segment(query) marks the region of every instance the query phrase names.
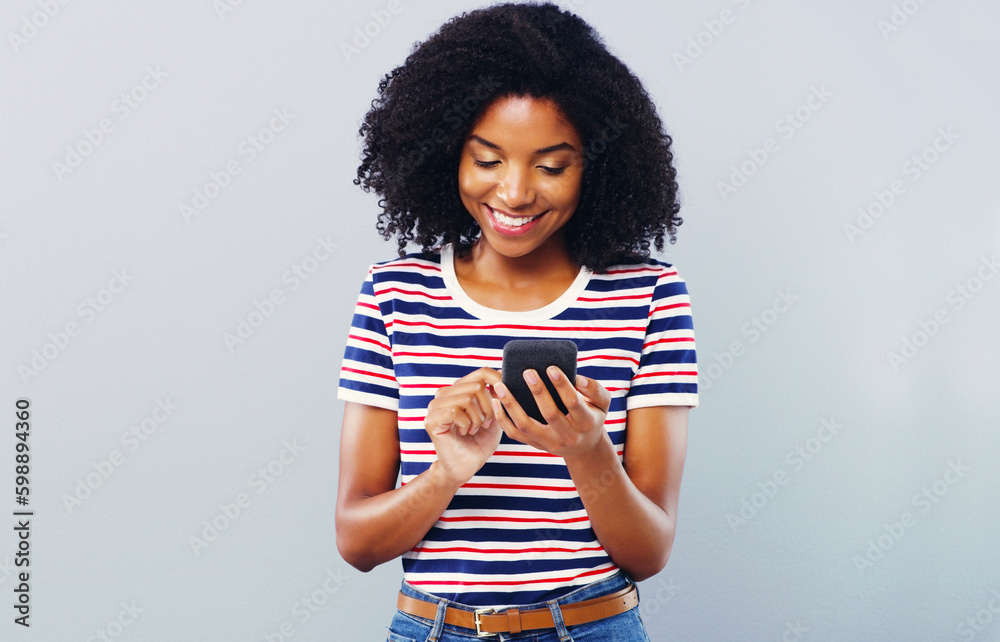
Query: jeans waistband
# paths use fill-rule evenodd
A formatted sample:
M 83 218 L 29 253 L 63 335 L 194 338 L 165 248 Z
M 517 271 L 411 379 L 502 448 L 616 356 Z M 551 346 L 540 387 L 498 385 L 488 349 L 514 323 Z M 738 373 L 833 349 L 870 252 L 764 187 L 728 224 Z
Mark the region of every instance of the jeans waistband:
M 570 604 L 610 594 L 632 585 L 631 579 L 621 570 L 611 577 L 583 586 L 554 600 L 559 605 Z M 440 603 L 443 598 L 424 592 L 403 580 L 401 591 L 405 595 L 433 603 Z M 540 609 L 548 608 L 549 602 L 538 602 L 529 604 L 517 604 L 497 605 L 493 608 L 499 613 L 509 608 L 517 608 L 521 610 Z M 474 606 L 448 600 L 444 600 L 448 607 L 471 611 L 484 608 L 481 606 Z

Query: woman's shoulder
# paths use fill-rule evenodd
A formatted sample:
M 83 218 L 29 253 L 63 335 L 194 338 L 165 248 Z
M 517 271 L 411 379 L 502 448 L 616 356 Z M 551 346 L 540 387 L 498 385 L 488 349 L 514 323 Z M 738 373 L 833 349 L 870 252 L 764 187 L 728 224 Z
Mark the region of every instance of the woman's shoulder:
M 617 261 L 601 273 L 593 274 L 592 279 L 598 280 L 592 287 L 597 290 L 618 292 L 628 290 L 636 296 L 645 296 L 652 302 L 679 296 L 686 297 L 688 293 L 686 281 L 678 272 L 674 264 L 658 258 L 637 256 Z
M 676 268 L 673 264 L 654 257 L 632 256 L 622 256 L 611 265 L 597 272 L 598 275 L 605 275 L 610 278 L 630 278 L 646 276 L 651 277 L 678 277 Z
M 441 248 L 435 248 L 428 252 L 415 252 L 373 263 L 371 267 L 372 272 L 382 274 L 411 271 L 436 272 L 441 272 Z
M 391 288 L 401 284 L 426 287 L 433 289 L 439 287 L 442 275 L 442 254 L 440 248 L 434 248 L 431 252 L 424 253 L 419 251 L 381 261 L 371 264 L 368 273 L 368 279 L 372 281 L 377 291 L 386 287 Z

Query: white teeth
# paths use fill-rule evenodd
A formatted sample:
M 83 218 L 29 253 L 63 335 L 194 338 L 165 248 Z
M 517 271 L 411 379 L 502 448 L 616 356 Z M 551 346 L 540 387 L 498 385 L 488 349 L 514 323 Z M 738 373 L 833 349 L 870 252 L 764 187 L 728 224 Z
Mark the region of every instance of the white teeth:
M 525 217 L 516 218 L 507 216 L 503 214 L 499 211 L 491 208 L 491 211 L 494 217 L 501 223 L 510 227 L 518 227 L 526 224 L 534 220 L 537 216 L 525 218 Z

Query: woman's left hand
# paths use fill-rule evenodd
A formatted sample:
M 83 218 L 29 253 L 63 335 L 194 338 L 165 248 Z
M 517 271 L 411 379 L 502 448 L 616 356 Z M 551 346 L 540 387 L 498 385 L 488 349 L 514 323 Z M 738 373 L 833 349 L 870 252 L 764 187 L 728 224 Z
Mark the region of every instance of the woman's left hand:
M 604 425 L 610 403 L 610 394 L 605 387 L 595 380 L 577 375 L 575 388 L 557 366 L 547 368 L 547 373 L 568 412 L 565 416 L 558 407 L 544 384 L 534 370 L 525 370 L 524 378 L 547 425 L 530 418 L 503 384 L 498 383 L 493 386 L 497 398 L 510 415 L 508 418 L 497 406 L 496 417 L 505 433 L 512 439 L 550 453 L 568 458 L 589 453 L 608 437 Z

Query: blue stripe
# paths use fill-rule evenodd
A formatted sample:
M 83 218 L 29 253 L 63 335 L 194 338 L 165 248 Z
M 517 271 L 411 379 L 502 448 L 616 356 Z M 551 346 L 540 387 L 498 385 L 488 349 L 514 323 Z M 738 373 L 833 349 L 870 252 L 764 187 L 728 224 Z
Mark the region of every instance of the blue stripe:
M 480 542 L 510 542 L 515 543 L 538 542 L 564 542 L 577 544 L 592 542 L 596 540 L 593 530 L 588 528 L 576 529 L 555 528 L 550 525 L 545 526 L 507 529 L 491 528 L 448 529 L 434 528 L 424 537 L 425 541 L 442 542 L 459 542 L 463 541 Z
M 340 388 L 353 391 L 375 395 L 392 399 L 396 399 L 397 390 L 388 387 L 380 386 L 373 384 L 358 382 L 342 378 L 340 384 Z

